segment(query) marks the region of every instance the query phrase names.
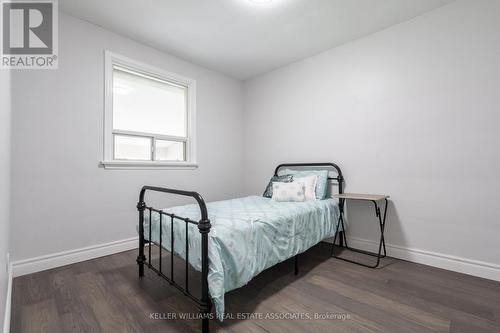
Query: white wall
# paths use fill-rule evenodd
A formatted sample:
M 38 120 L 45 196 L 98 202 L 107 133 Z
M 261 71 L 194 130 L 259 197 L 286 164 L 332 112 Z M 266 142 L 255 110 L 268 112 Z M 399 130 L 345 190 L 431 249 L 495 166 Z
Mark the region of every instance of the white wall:
M 0 70 L 0 327 L 3 327 L 4 314 L 8 281 L 8 273 L 6 270 L 6 262 L 9 251 L 9 224 L 10 215 L 9 211 L 10 205 L 10 156 L 11 120 L 10 122 L 11 112 L 10 97 L 11 91 L 10 72 L 6 70 Z
M 137 217 L 135 206 L 141 186 L 147 184 L 197 190 L 209 201 L 240 195 L 242 172 L 242 86 L 241 82 L 216 73 L 147 47 L 80 20 L 61 13 L 59 29 L 59 70 L 17 71 L 13 76 L 12 181 L 12 245 L 13 261 L 134 237 Z M 104 52 L 105 48 L 129 57 L 197 80 L 197 130 L 199 170 L 105 170 L 97 166 L 103 157 L 103 128 Z M 165 207 L 182 202 L 168 198 L 161 202 Z
M 387 242 L 397 246 L 456 257 L 472 262 L 479 261 L 497 269 L 496 276 L 500 278 L 499 224 L 500 152 L 500 1 L 459 1 L 391 28 L 280 69 L 249 81 L 245 85 L 245 165 L 246 193 L 260 193 L 278 162 L 313 161 L 336 161 L 344 168 L 348 192 L 390 193 L 393 202 L 390 206 L 387 228 Z M 374 240 L 375 219 L 372 228 L 358 219 L 369 219 L 372 207 L 352 204 L 349 210 L 352 224 L 349 233 L 356 238 Z

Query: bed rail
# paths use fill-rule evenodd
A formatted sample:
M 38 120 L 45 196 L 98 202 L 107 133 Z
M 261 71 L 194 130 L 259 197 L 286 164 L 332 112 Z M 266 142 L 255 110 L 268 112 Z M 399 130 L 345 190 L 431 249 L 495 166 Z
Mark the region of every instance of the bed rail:
M 145 265 L 178 289 L 185 295 L 198 304 L 200 315 L 202 322 L 202 332 L 208 332 L 209 328 L 209 316 L 211 309 L 211 303 L 209 298 L 208 285 L 208 234 L 211 228 L 211 224 L 208 215 L 206 204 L 204 200 L 200 194 L 196 192 L 149 186 L 144 186 L 141 190 L 137 207 L 139 214 L 139 253 L 137 257 L 137 261 L 139 268 L 139 277 L 144 276 L 144 265 Z M 147 206 L 144 200 L 147 191 L 185 196 L 194 198 L 199 206 L 201 214 L 201 221 L 196 221 Z M 188 276 L 189 266 L 189 248 L 188 243 L 189 231 L 188 224 L 196 224 L 201 235 L 201 299 L 190 293 Z M 174 221 L 175 219 L 185 222 L 185 249 L 186 253 L 185 260 L 185 273 L 184 286 L 176 282 L 174 278 L 174 246 L 175 242 L 174 235 Z M 170 277 L 163 273 L 162 266 L 162 251 L 169 251 L 162 248 L 162 221 L 164 217 L 170 218 L 171 222 L 170 238 Z M 154 267 L 151 261 L 152 229 L 151 216 L 153 212 L 158 213 L 160 218 L 159 225 L 159 256 L 158 267 Z M 145 241 L 144 232 L 144 223 L 145 211 L 149 211 L 149 237 L 148 258 L 147 262 L 144 252 Z

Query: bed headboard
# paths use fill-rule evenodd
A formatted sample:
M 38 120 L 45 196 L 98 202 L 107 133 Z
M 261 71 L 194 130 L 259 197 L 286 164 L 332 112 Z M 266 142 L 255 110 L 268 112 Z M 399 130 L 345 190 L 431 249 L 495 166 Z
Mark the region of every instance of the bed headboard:
M 293 168 L 294 167 L 300 167 L 312 169 L 324 169 L 328 170 L 333 169 L 337 172 L 337 177 L 330 177 L 330 174 L 328 177 L 329 180 L 332 181 L 336 180 L 338 184 L 338 193 L 341 194 L 343 193 L 343 185 L 344 179 L 340 167 L 334 163 L 327 162 L 325 163 L 293 163 L 281 164 L 276 167 L 274 175 L 276 176 L 281 168 L 289 167 Z

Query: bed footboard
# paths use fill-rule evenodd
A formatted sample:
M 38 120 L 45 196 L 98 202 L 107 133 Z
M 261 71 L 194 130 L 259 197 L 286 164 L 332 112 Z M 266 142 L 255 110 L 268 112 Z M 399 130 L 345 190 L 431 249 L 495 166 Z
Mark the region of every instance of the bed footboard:
M 200 315 L 202 322 L 202 332 L 208 332 L 211 307 L 211 302 L 209 298 L 208 283 L 208 236 L 211 226 L 205 201 L 199 193 L 195 192 L 148 186 L 144 186 L 141 190 L 137 207 L 139 214 L 139 253 L 136 260 L 139 267 L 139 277 L 144 276 L 144 267 L 145 265 L 178 289 L 184 294 L 198 304 Z M 188 218 L 165 212 L 146 205 L 144 198 L 147 191 L 158 192 L 169 194 L 185 196 L 194 198 L 199 206 L 201 214 L 201 221 L 194 221 Z M 201 297 L 199 298 L 190 293 L 189 286 L 188 272 L 189 266 L 188 229 L 188 224 L 196 224 L 201 235 Z M 184 221 L 186 230 L 185 245 L 184 243 L 186 253 L 185 262 L 185 274 L 184 285 L 177 283 L 174 278 L 174 267 L 173 263 L 174 253 L 174 220 Z M 168 218 L 171 220 L 170 277 L 163 273 L 161 256 L 163 251 L 168 251 L 162 248 L 162 218 Z M 151 245 L 152 241 L 151 232 L 152 227 L 151 218 L 152 212 L 158 213 L 160 218 L 159 239 L 159 266 L 155 268 L 151 261 Z M 150 245 L 148 249 L 148 258 L 146 258 L 144 251 L 145 244 L 144 229 L 144 219 L 146 210 L 149 214 L 149 237 Z

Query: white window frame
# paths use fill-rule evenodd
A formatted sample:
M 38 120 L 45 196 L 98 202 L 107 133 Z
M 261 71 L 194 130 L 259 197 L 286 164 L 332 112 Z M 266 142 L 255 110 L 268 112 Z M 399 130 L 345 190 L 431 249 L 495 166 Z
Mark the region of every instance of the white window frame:
M 193 169 L 198 167 L 196 159 L 196 81 L 143 63 L 115 53 L 105 50 L 105 62 L 104 111 L 104 157 L 101 165 L 108 169 Z M 117 65 L 138 73 L 169 82 L 187 87 L 187 139 L 173 136 L 117 130 L 113 130 L 113 65 Z M 152 157 L 154 154 L 154 139 L 181 141 L 185 142 L 185 161 L 162 161 L 114 160 L 114 134 L 121 135 L 130 135 L 142 137 L 147 137 L 152 139 Z

